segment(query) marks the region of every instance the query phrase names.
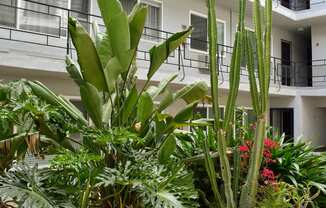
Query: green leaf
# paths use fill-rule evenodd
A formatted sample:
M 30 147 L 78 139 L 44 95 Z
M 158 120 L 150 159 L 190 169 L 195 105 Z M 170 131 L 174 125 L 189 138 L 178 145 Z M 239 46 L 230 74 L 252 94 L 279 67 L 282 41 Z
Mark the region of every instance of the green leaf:
M 158 112 L 162 112 L 165 109 L 172 103 L 173 103 L 174 99 L 173 95 L 170 90 L 166 89 L 163 94 L 161 99 L 157 110 Z
M 174 135 L 171 135 L 167 137 L 160 147 L 158 152 L 159 158 L 160 163 L 164 163 L 163 164 L 167 162 L 172 154 L 173 154 L 176 148 L 176 140 Z
M 192 103 L 188 105 L 179 112 L 177 114 L 174 118 L 174 122 L 179 123 L 189 120 L 193 117 L 193 111 L 195 107 L 198 103 L 199 102 L 196 102 Z
M 120 63 L 123 68 L 128 68 L 124 70 L 127 71 L 132 59 L 133 54 L 127 53 L 130 49 L 130 34 L 127 14 L 123 12 L 118 15 L 114 16 L 111 22 L 109 27 L 107 29 L 109 36 L 110 41 L 113 54 L 117 57 Z
M 114 89 L 116 81 L 121 74 L 127 71 L 128 71 L 128 67 L 124 67 L 119 60 L 118 57 L 114 57 L 110 59 L 106 66 L 104 72 L 107 85 L 111 92 L 112 90 L 113 89 Z M 126 53 L 122 55 L 127 58 L 124 59 L 130 61 L 132 60 L 128 60 L 131 58 L 135 51 L 133 50 L 128 50 L 130 51 L 126 51 Z
M 154 106 L 153 101 L 150 95 L 146 92 L 144 92 L 140 97 L 137 107 L 137 118 L 141 123 L 145 123 L 150 116 L 152 115 L 153 109 Z
M 30 81 L 29 80 L 28 84 L 31 88 L 34 94 L 39 97 L 43 99 L 48 103 L 56 106 L 60 106 L 73 118 L 77 120 L 86 125 L 88 123 L 83 116 L 83 114 L 76 108 L 74 106 L 70 101 L 64 100 L 55 94 L 44 85 L 37 81 L 32 82 Z
M 206 96 L 208 91 L 208 87 L 206 83 L 204 81 L 200 81 L 186 86 L 176 93 L 175 97 L 177 98 L 175 99 L 181 98 L 188 104 L 198 100 L 202 99 Z
M 138 96 L 138 92 L 135 86 L 134 86 L 129 93 L 129 94 L 126 100 L 123 105 L 121 110 L 122 114 L 122 122 L 124 123 L 128 121 L 130 115 L 133 111 L 133 110 L 137 103 Z
M 84 81 L 82 75 L 81 75 L 79 70 L 73 61 L 69 56 L 66 56 L 66 69 L 72 79 L 79 85 L 83 84 Z
M 80 66 L 81 72 L 85 81 L 91 84 L 101 91 L 106 91 L 107 89 L 101 61 L 100 60 L 93 42 L 88 33 L 78 21 L 72 18 L 69 18 L 68 23 L 69 34 L 70 34 L 73 43 L 77 51 L 78 61 Z
M 98 34 L 96 40 L 96 47 L 98 54 L 99 57 L 102 64 L 102 68 L 105 68 L 108 62 L 113 56 L 113 54 L 109 37 L 107 33 L 106 32 L 101 35 Z
M 133 9 L 131 13 L 128 18 L 129 22 L 130 36 L 130 48 L 132 49 L 136 49 L 138 46 L 140 39 L 142 35 L 145 24 L 146 19 L 147 15 L 147 6 L 145 6 L 142 4 L 137 4 Z
M 86 82 L 85 84 L 80 86 L 80 93 L 82 101 L 82 102 L 90 116 L 96 127 L 102 127 L 102 100 L 99 91 L 94 86 L 89 83 Z
M 97 0 L 98 3 L 104 23 L 107 29 L 108 29 L 113 18 L 123 12 L 123 9 L 121 4 L 119 0 Z
M 150 51 L 150 67 L 147 76 L 147 77 L 149 81 L 159 68 L 173 51 L 178 48 L 181 44 L 185 42 L 187 38 L 191 33 L 192 31 L 192 27 L 190 27 L 186 30 L 178 33 L 176 33 L 169 38 L 164 42 L 158 46 L 154 46 Z
M 153 86 L 150 86 L 147 90 L 147 91 L 150 95 L 153 98 L 151 99 L 155 99 L 158 96 L 163 92 L 164 92 L 167 87 L 178 75 L 179 74 L 173 74 L 171 75 L 166 79 L 160 82 L 158 86 L 157 87 Z

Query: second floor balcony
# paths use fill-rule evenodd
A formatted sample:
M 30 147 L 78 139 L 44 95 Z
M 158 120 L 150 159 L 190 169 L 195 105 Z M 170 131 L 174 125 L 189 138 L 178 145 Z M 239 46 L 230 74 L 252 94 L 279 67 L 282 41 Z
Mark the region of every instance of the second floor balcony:
M 93 15 L 88 13 L 89 6 L 83 1 L 64 0 L 58 1 L 53 1 L 54 4 L 41 3 L 37 1 L 9 0 L 0 0 L 0 8 L 1 12 L 0 21 L 0 65 L 3 66 L 22 68 L 36 68 L 46 71 L 52 67 L 54 71 L 57 69 L 64 71 L 64 61 L 66 54 L 76 59 L 76 55 L 67 31 L 67 21 L 68 17 L 72 16 L 78 19 L 92 35 L 92 22 L 97 22 L 103 32 L 104 29 L 101 17 L 97 15 Z M 209 80 L 209 70 L 208 53 L 204 50 L 208 49 L 207 39 L 198 37 L 191 37 L 171 55 L 163 66 L 161 71 L 167 73 L 179 72 L 179 81 L 188 80 L 199 80 L 197 79 Z M 302 62 L 294 62 L 275 57 L 271 57 L 271 84 L 277 87 L 292 86 L 302 87 L 321 86 L 326 86 L 326 60 L 314 60 L 310 63 Z M 149 49 L 154 45 L 170 37 L 174 33 L 147 26 L 144 30 L 143 37 L 137 54 L 139 71 L 145 73 L 148 68 L 150 59 Z M 221 83 L 228 82 L 232 52 L 232 47 L 224 44 L 219 44 L 217 53 L 218 57 L 218 61 L 219 79 Z M 248 74 L 244 58 L 241 70 L 241 83 L 248 83 Z M 19 61 L 19 57 L 23 57 L 23 61 Z M 40 61 L 40 57 L 47 58 Z M 28 58 L 23 56 L 28 53 Z

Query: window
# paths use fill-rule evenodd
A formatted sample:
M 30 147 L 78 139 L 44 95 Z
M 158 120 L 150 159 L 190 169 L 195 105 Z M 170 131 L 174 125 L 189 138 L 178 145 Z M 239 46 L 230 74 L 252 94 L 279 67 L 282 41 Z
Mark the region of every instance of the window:
M 142 3 L 143 4 L 148 6 L 148 10 L 143 37 L 145 39 L 153 41 L 157 41 L 156 42 L 160 40 L 160 33 L 162 22 L 162 18 L 161 3 L 157 2 L 158 1 L 146 0 L 120 0 L 121 3 L 125 11 L 129 14 L 137 3 L 138 1 Z
M 89 22 L 88 17 L 89 9 L 90 5 L 89 4 L 89 0 L 70 0 L 71 2 L 71 7 L 70 9 L 74 11 L 79 11 L 77 12 L 72 12 L 72 14 L 71 15 L 77 18 L 82 25 L 87 29 L 89 28 L 91 23 Z
M 52 0 L 50 4 L 47 0 L 36 0 L 37 3 L 28 2 L 23 0 L 19 0 L 18 3 L 19 7 L 25 9 L 18 9 L 18 29 L 28 30 L 36 32 L 44 33 L 56 36 L 62 36 L 61 31 L 61 27 L 67 27 L 67 13 L 65 10 L 53 7 L 52 6 L 68 8 L 68 0 L 61 0 L 53 1 Z
M 192 32 L 190 45 L 191 49 L 193 49 L 206 52 L 208 49 L 208 24 L 207 17 L 201 16 L 203 15 L 198 15 L 191 13 L 190 18 L 190 23 L 193 27 L 193 32 Z M 218 44 L 225 45 L 225 22 L 217 20 L 217 24 L 218 40 Z M 223 51 L 223 47 L 219 47 L 219 49 L 220 55 Z
M 145 27 L 143 38 L 149 40 L 157 42 L 160 40 L 162 17 L 161 19 L 162 14 L 161 7 L 161 3 L 149 1 L 144 1 L 142 2 L 148 6 L 148 12 L 145 24 L 146 29 Z
M 68 11 L 65 9 L 70 9 L 76 11 L 71 13 L 71 15 L 77 18 L 84 26 L 87 30 L 89 28 L 88 17 L 87 13 L 89 9 L 89 0 L 55 0 L 57 1 L 49 0 L 35 0 L 31 2 L 23 0 L 0 0 L 0 24 L 12 27 L 16 27 L 19 29 L 42 33 L 60 37 L 64 37 L 67 35 L 67 31 Z M 17 5 L 18 9 L 15 8 Z
M 191 14 L 190 20 L 193 27 L 193 31 L 191 37 L 191 41 L 190 45 L 191 49 L 193 49 L 203 51 L 207 51 L 208 47 L 207 42 L 207 37 L 208 33 L 207 28 L 207 18 L 203 17 L 193 14 Z
M 13 7 L 16 7 L 16 0 L 0 0 L 0 25 L 8 26 L 11 27 L 15 27 L 16 23 L 16 9 Z
M 122 5 L 122 6 L 127 13 L 128 14 L 130 14 L 134 6 L 136 5 L 137 1 L 138 0 L 120 0 L 120 1 Z

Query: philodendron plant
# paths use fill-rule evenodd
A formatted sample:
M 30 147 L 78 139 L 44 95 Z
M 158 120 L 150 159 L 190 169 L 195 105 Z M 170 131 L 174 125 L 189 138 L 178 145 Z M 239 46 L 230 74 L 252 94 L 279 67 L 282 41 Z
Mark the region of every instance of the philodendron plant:
M 145 84 L 141 87 L 136 86 L 136 73 L 137 69 L 136 58 L 137 50 L 143 31 L 147 14 L 147 7 L 142 4 L 137 4 L 128 17 L 118 0 L 97 0 L 106 29 L 104 33 L 98 32 L 97 25 L 93 23 L 93 33 L 92 38 L 77 20 L 70 18 L 68 23 L 70 36 L 77 52 L 79 67 L 70 57 L 66 59 L 68 73 L 79 87 L 82 102 L 92 121 L 90 125 L 100 129 L 104 128 L 125 127 L 149 139 L 156 137 L 162 142 L 161 148 L 165 148 L 163 144 L 169 144 L 175 147 L 175 138 L 172 133 L 177 127 L 188 125 L 188 121 L 191 117 L 194 106 L 206 95 L 208 88 L 204 82 L 198 82 L 184 87 L 178 91 L 173 93 L 168 86 L 178 75 L 172 74 L 156 86 L 150 86 L 152 78 L 171 53 L 181 45 L 191 33 L 191 27 L 186 30 L 173 35 L 163 42 L 149 50 L 150 63 Z M 63 107 L 71 116 L 85 125 L 89 125 L 81 113 L 68 101 L 61 96 L 57 96 L 40 83 L 35 81 L 29 83 L 35 93 L 44 98 L 51 104 Z M 188 105 L 174 116 L 169 115 L 157 116 L 178 99 L 184 100 Z M 153 133 L 153 123 L 164 126 L 163 131 Z M 154 101 L 159 97 L 158 105 L 154 105 Z
M 262 18 L 260 13 L 261 7 L 259 0 L 254 0 L 253 9 L 254 12 L 253 17 L 255 25 L 254 40 L 257 44 L 254 44 L 252 38 L 249 38 L 249 33 L 245 28 L 245 18 L 246 0 L 240 0 L 239 21 L 235 39 L 232 57 L 231 61 L 229 86 L 230 90 L 227 102 L 225 118 L 223 123 L 219 122 L 220 117 L 219 112 L 217 71 L 216 66 L 217 61 L 216 56 L 217 35 L 215 7 L 215 0 L 207 0 L 208 9 L 210 61 L 211 85 L 211 94 L 213 99 L 214 124 L 214 128 L 218 145 L 218 149 L 225 196 L 226 197 L 222 197 L 218 189 L 216 182 L 214 165 L 210 156 L 207 143 L 204 148 L 206 153 L 205 164 L 212 187 L 216 206 L 221 207 L 235 208 L 239 203 L 239 207 L 248 208 L 255 206 L 259 172 L 263 153 L 263 141 L 266 135 L 266 128 L 269 103 L 268 97 L 270 78 L 270 67 L 271 21 L 272 0 L 265 0 L 265 15 L 266 20 L 265 31 L 265 38 L 262 37 Z M 239 182 L 239 153 L 236 149 L 234 152 L 234 167 L 233 176 L 231 173 L 230 163 L 227 156 L 227 146 L 226 135 L 230 133 L 232 119 L 234 115 L 235 108 L 235 103 L 239 87 L 241 62 L 244 55 L 247 57 L 247 66 L 249 73 L 250 89 L 253 107 L 258 119 L 250 165 L 245 185 L 242 187 L 240 199 L 238 204 Z M 258 88 L 255 73 L 253 45 L 257 45 L 259 91 Z M 225 203 L 223 198 L 226 199 Z

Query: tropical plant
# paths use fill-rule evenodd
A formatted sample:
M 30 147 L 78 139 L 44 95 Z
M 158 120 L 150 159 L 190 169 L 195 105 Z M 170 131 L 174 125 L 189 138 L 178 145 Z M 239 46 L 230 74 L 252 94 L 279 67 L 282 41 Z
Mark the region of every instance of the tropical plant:
M 13 206 L 16 207 L 28 208 L 33 207 L 51 208 L 68 207 L 73 207 L 73 206 L 66 197 L 64 190 L 54 189 L 54 187 L 48 187 L 47 185 L 48 175 L 46 170 L 39 170 L 37 166 L 31 168 L 25 165 L 18 165 L 11 169 L 10 171 L 6 172 L 4 176 L 0 176 L 0 194 L 3 200 L 12 202 Z
M 72 125 L 69 126 L 71 120 L 64 111 L 57 107 L 51 106 L 47 104 L 39 98 L 34 95 L 25 80 L 22 80 L 5 83 L 0 83 L 0 159 L 0 172 L 7 168 L 10 168 L 11 164 L 14 160 L 23 160 L 27 151 L 36 156 L 40 156 L 45 151 L 47 146 L 62 146 L 66 148 L 73 149 L 66 136 L 68 130 L 73 131 Z
M 136 207 L 196 207 L 197 192 L 193 188 L 192 175 L 184 168 L 180 159 L 174 158 L 177 140 L 177 128 L 195 123 L 188 120 L 192 118 L 193 107 L 207 94 L 207 85 L 203 82 L 194 83 L 172 93 L 168 86 L 177 76 L 173 75 L 155 86 L 150 86 L 154 75 L 170 54 L 182 44 L 191 32 L 191 28 L 173 35 L 162 43 L 150 49 L 150 64 L 146 82 L 139 90 L 136 84 L 136 52 L 143 30 L 147 13 L 147 7 L 138 3 L 128 17 L 118 0 L 97 0 L 106 28 L 105 33 L 99 33 L 95 23 L 93 39 L 76 19 L 69 18 L 69 33 L 77 53 L 78 65 L 68 56 L 66 60 L 68 73 L 79 87 L 82 102 L 91 120 L 90 123 L 72 103 L 61 96 L 57 96 L 49 89 L 41 83 L 36 81 L 27 82 L 33 93 L 43 100 L 50 106 L 61 109 L 77 126 L 76 130 L 82 137 L 81 150 L 70 148 L 70 131 L 63 128 L 58 121 L 56 128 L 51 128 L 51 118 L 47 119 L 43 113 L 38 118 L 36 126 L 40 133 L 55 141 L 60 141 L 59 154 L 53 162 L 49 170 L 49 176 L 46 182 L 46 186 L 65 190 L 69 195 L 68 201 L 78 207 L 104 206 L 117 207 L 131 206 Z M 176 101 L 180 99 L 188 104 L 174 116 L 161 112 Z M 153 101 L 160 97 L 159 103 L 156 107 Z M 28 198 L 21 197 L 21 202 Z M 0 189 L 6 187 L 0 185 Z
M 319 154 L 314 152 L 314 148 L 308 143 L 301 140 L 300 138 L 295 141 L 284 141 L 284 137 L 280 137 L 279 144 L 280 142 L 280 147 L 276 149 L 272 152 L 273 158 L 277 162 L 270 165 L 271 169 L 278 175 L 279 180 L 284 181 L 297 187 L 307 186 L 306 184 L 310 185 L 313 192 L 313 188 L 322 192 L 318 197 L 316 197 L 319 202 L 321 207 L 325 206 L 324 202 L 325 198 L 326 190 L 326 177 L 325 173 L 326 167 L 326 156 L 323 152 Z

